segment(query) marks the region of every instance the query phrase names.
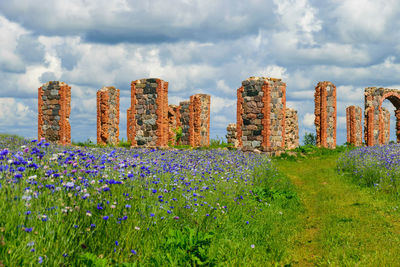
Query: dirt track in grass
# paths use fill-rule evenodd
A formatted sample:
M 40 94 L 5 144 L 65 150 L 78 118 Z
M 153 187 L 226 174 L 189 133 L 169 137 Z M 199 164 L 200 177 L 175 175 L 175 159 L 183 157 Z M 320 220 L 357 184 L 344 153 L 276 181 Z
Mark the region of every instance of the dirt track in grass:
M 286 174 L 297 188 L 301 201 L 304 206 L 304 213 L 300 218 L 301 230 L 293 234 L 291 244 L 288 262 L 293 266 L 324 266 L 328 265 L 337 266 L 400 266 L 399 256 L 400 252 L 400 214 L 398 210 L 399 203 L 368 188 L 363 188 L 351 182 L 349 178 L 339 174 L 336 169 L 336 162 L 338 154 L 304 159 L 296 161 L 277 160 L 276 165 L 280 171 Z

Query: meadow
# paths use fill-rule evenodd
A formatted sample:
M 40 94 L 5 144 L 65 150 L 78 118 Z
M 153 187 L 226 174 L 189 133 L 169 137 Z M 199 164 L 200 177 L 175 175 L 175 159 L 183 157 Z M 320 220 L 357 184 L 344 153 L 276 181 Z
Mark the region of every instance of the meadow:
M 252 266 L 268 265 L 281 262 L 288 257 L 289 240 L 297 226 L 296 222 L 301 210 L 301 204 L 289 179 L 276 170 L 270 159 L 261 155 L 244 153 L 235 150 L 221 149 L 151 150 L 114 147 L 83 147 L 75 146 L 63 147 L 50 144 L 43 140 L 28 140 L 14 136 L 0 135 L 0 266 L 44 265 L 49 266 L 175 266 L 221 265 Z
M 0 134 L 0 266 L 233 266 L 397 266 L 400 252 L 400 211 L 399 207 L 400 145 L 392 145 L 356 148 L 345 145 L 332 150 L 306 145 L 274 158 L 252 153 L 245 154 L 230 147 L 221 140 L 212 140 L 212 148 L 129 149 L 123 141 L 120 147 L 105 147 L 84 143 L 66 147 L 50 144 L 43 140 L 29 140 L 15 136 Z

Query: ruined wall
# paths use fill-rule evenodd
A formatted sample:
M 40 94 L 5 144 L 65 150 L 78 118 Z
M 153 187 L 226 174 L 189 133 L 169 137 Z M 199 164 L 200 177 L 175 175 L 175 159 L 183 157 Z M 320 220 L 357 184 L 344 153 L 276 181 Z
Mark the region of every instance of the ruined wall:
M 285 149 L 294 149 L 298 147 L 299 145 L 299 133 L 298 116 L 297 111 L 291 108 L 286 108 L 285 131 L 285 140 L 286 146 L 285 144 Z
M 279 153 L 285 148 L 286 92 L 286 84 L 279 79 L 262 77 L 251 77 L 242 82 L 242 87 L 238 89 L 237 113 L 237 134 L 239 141 L 239 145 L 243 151 L 260 151 L 271 152 L 272 154 Z
M 189 101 L 184 101 L 180 102 L 179 108 L 180 112 L 180 120 L 182 131 L 182 145 L 189 145 L 193 147 L 205 146 L 209 146 L 210 130 L 210 96 L 205 94 L 197 94 L 191 96 Z
M 361 107 L 355 106 L 350 106 L 346 108 L 346 119 L 347 139 L 347 143 L 353 144 L 355 146 L 361 146 L 362 144 L 362 111 Z
M 102 145 L 109 144 L 117 145 L 119 142 L 119 107 L 120 91 L 114 87 L 104 87 L 97 91 L 97 143 Z
M 395 112 L 396 120 L 396 130 L 397 142 L 400 142 L 400 117 L 399 113 L 400 107 L 400 90 L 396 89 L 382 88 L 373 87 L 369 87 L 364 90 L 365 100 L 365 109 L 364 114 L 365 118 L 364 123 L 364 136 L 366 144 L 369 146 L 384 144 L 385 140 L 387 140 L 387 130 L 385 130 L 385 124 L 384 120 L 382 104 L 385 99 L 388 99 L 396 108 Z
M 227 142 L 228 144 L 232 144 L 235 148 L 237 148 L 239 144 L 237 137 L 237 128 L 235 123 L 229 123 L 227 127 L 227 132 L 226 136 Z
M 210 126 L 210 95 L 202 94 L 197 94 L 190 97 L 190 104 L 189 109 L 190 113 L 189 122 L 189 142 L 192 147 L 209 146 Z
M 133 81 L 131 84 L 131 106 L 127 113 L 128 117 L 127 123 L 128 129 L 127 134 L 128 138 L 131 142 L 132 146 L 147 147 L 166 147 L 168 142 L 168 84 L 169 83 L 157 78 L 150 78 Z
M 71 143 L 71 129 L 69 121 L 69 118 L 71 110 L 70 104 L 71 98 L 71 87 L 66 84 L 67 83 L 56 81 L 50 81 L 41 86 L 38 90 L 38 139 L 44 138 L 50 142 L 54 142 L 59 144 L 66 145 Z
M 168 108 L 168 143 L 170 143 L 172 145 L 177 145 L 176 140 L 176 135 L 175 130 L 176 132 L 180 126 L 181 128 L 180 113 L 180 106 L 174 105 L 169 105 Z
M 336 122 L 337 118 L 336 103 L 336 87 L 332 83 L 328 81 L 319 82 L 315 90 L 315 113 L 316 139 L 317 146 L 319 146 L 334 149 L 336 146 Z
M 383 128 L 383 134 L 381 135 L 381 139 L 380 144 L 388 144 L 390 140 L 390 112 L 386 108 L 382 107 L 382 116 L 381 123 L 383 124 L 381 127 L 382 130 Z
M 190 101 L 183 101 L 179 103 L 180 117 L 180 122 L 182 130 L 182 134 L 181 143 L 183 145 L 189 145 L 190 143 L 189 139 L 190 135 L 190 131 L 189 133 L 190 127 L 189 123 L 190 119 L 190 110 L 189 112 Z

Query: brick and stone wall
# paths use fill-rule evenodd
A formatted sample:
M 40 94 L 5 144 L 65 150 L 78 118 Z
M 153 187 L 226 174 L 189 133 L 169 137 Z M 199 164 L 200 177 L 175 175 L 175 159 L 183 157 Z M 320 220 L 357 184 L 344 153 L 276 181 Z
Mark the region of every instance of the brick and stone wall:
M 169 105 L 168 108 L 168 143 L 172 145 L 177 145 L 176 140 L 176 132 L 181 125 L 180 114 L 180 106 L 174 105 Z
M 189 123 L 190 119 L 190 112 L 189 108 L 190 104 L 190 101 L 183 101 L 179 103 L 180 117 L 180 122 L 182 130 L 181 144 L 184 145 L 189 145 L 190 143 L 190 127 Z
M 381 136 L 381 144 L 388 144 L 390 140 L 390 112 L 386 108 L 382 107 L 382 118 L 381 123 L 384 124 L 380 127 L 383 129 L 383 133 Z
M 336 101 L 336 87 L 332 83 L 328 81 L 318 83 L 315 89 L 315 115 L 316 137 L 316 142 L 317 146 L 333 149 L 336 147 L 336 122 L 337 118 Z
M 357 106 L 350 106 L 346 108 L 346 119 L 347 139 L 347 143 L 349 143 L 355 146 L 361 146 L 362 144 L 362 108 Z
M 385 140 L 387 140 L 388 131 L 385 127 L 385 124 L 382 105 L 383 101 L 387 99 L 395 106 L 396 126 L 396 130 L 397 142 L 400 143 L 400 90 L 396 89 L 382 88 L 373 87 L 365 88 L 364 94 L 365 98 L 364 125 L 364 136 L 366 144 L 369 146 L 384 144 Z
M 235 148 L 237 148 L 239 144 L 237 137 L 237 128 L 235 123 L 229 123 L 227 127 L 227 132 L 226 136 L 227 142 L 228 144 L 232 144 Z
M 190 113 L 189 124 L 189 142 L 192 147 L 209 146 L 210 132 L 210 95 L 202 94 L 197 94 L 190 97 L 190 104 L 189 109 Z
M 182 130 L 182 138 L 181 140 L 183 145 L 189 145 L 193 147 L 205 146 L 209 146 L 210 130 L 210 96 L 205 94 L 197 94 L 191 96 L 189 101 L 184 101 L 180 102 L 179 108 L 180 114 L 180 122 Z
M 239 141 L 239 145 L 243 151 L 260 151 L 269 152 L 272 154 L 278 154 L 285 149 L 286 92 L 286 84 L 279 79 L 263 77 L 251 77 L 242 82 L 242 86 L 237 91 L 238 98 L 237 105 L 237 136 Z
M 66 84 L 67 83 L 56 81 L 50 81 L 41 86 L 38 90 L 38 139 L 44 138 L 50 142 L 54 142 L 59 144 L 66 145 L 71 143 L 71 129 L 69 120 L 71 109 L 71 87 Z
M 128 129 L 127 133 L 128 139 L 134 147 L 166 147 L 168 142 L 168 84 L 169 83 L 157 78 L 150 78 L 133 81 L 131 84 L 131 106 L 127 112 L 127 125 Z
M 119 120 L 120 90 L 113 87 L 104 87 L 97 91 L 97 143 L 102 145 L 109 144 L 117 145 L 119 142 Z
M 297 111 L 291 108 L 286 108 L 285 130 L 285 140 L 286 146 L 285 144 L 285 149 L 294 149 L 298 147 L 299 145 L 299 133 L 298 116 Z

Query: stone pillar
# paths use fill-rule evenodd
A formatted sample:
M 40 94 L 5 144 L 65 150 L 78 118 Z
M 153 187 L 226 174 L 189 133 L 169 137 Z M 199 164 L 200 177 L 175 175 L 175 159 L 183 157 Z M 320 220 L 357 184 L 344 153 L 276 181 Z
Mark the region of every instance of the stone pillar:
M 119 108 L 120 90 L 113 87 L 104 87 L 97 92 L 97 143 L 102 145 L 109 144 L 117 145 L 119 142 Z
M 285 149 L 294 149 L 298 147 L 299 145 L 299 132 L 298 119 L 298 115 L 296 110 L 290 108 L 286 108 L 285 132 L 285 143 L 286 141 Z
M 336 103 L 336 87 L 331 82 L 325 81 L 323 82 L 319 82 L 315 90 L 315 121 L 317 140 L 316 139 L 317 146 L 322 147 L 333 149 L 336 147 L 336 122 L 337 118 Z
M 264 151 L 273 154 L 278 154 L 285 149 L 286 91 L 286 84 L 279 79 L 262 77 L 251 77 L 242 82 L 242 87 L 238 89 L 237 120 L 238 118 L 237 128 L 239 143 L 243 151 Z
M 209 146 L 210 130 L 210 96 L 205 94 L 198 94 L 190 96 L 190 101 L 184 101 L 180 102 L 180 118 L 182 130 L 182 144 L 187 145 L 194 147 L 205 146 Z
M 229 123 L 227 127 L 227 132 L 226 137 L 228 145 L 229 144 L 231 144 L 236 148 L 238 147 L 237 130 L 236 124 L 234 123 Z
M 396 123 L 396 131 L 397 143 L 400 143 L 400 109 L 396 109 L 395 111 Z
M 236 147 L 242 148 L 243 146 L 243 134 L 242 130 L 244 126 L 243 123 L 243 118 L 242 116 L 244 112 L 243 109 L 243 105 L 244 101 L 243 96 L 244 88 L 242 85 L 241 87 L 237 89 L 237 114 L 236 119 L 237 117 L 236 127 L 236 131 L 237 133 L 236 137 L 238 142 L 238 146 Z M 247 141 L 247 137 L 245 138 L 246 140 L 244 141 Z
M 382 107 L 381 110 L 381 118 L 379 122 L 380 122 L 380 132 L 384 133 L 380 135 L 380 144 L 388 144 L 390 140 L 390 113 L 387 109 Z
M 168 84 L 169 83 L 157 78 L 150 78 L 133 81 L 131 84 L 131 106 L 127 113 L 128 140 L 131 141 L 132 146 L 147 147 L 166 147 L 168 142 Z
M 362 111 L 361 107 L 355 106 L 350 106 L 346 108 L 346 119 L 347 139 L 347 143 L 351 144 L 355 146 L 361 146 L 362 144 Z
M 67 83 L 56 81 L 49 81 L 43 85 L 38 90 L 38 139 L 44 138 L 48 141 L 64 145 L 71 144 L 71 129 L 69 121 L 69 118 L 71 110 L 70 104 L 71 98 L 71 87 L 66 84 Z
M 174 105 L 169 105 L 168 108 L 168 134 L 168 143 L 172 145 L 177 145 L 176 140 L 176 135 L 175 131 L 176 131 L 181 127 L 180 114 L 180 106 Z
M 190 129 L 189 130 L 189 141 L 191 146 L 194 147 L 205 146 L 209 146 L 210 128 L 210 95 L 202 94 L 197 94 L 190 97 L 190 104 L 189 109 L 190 113 L 189 122 Z
M 190 120 L 190 110 L 189 112 L 190 101 L 183 101 L 179 103 L 180 117 L 180 122 L 182 130 L 182 134 L 181 143 L 183 145 L 189 145 L 190 143 L 189 139 L 190 135 L 190 130 L 189 132 L 190 126 L 189 124 Z

